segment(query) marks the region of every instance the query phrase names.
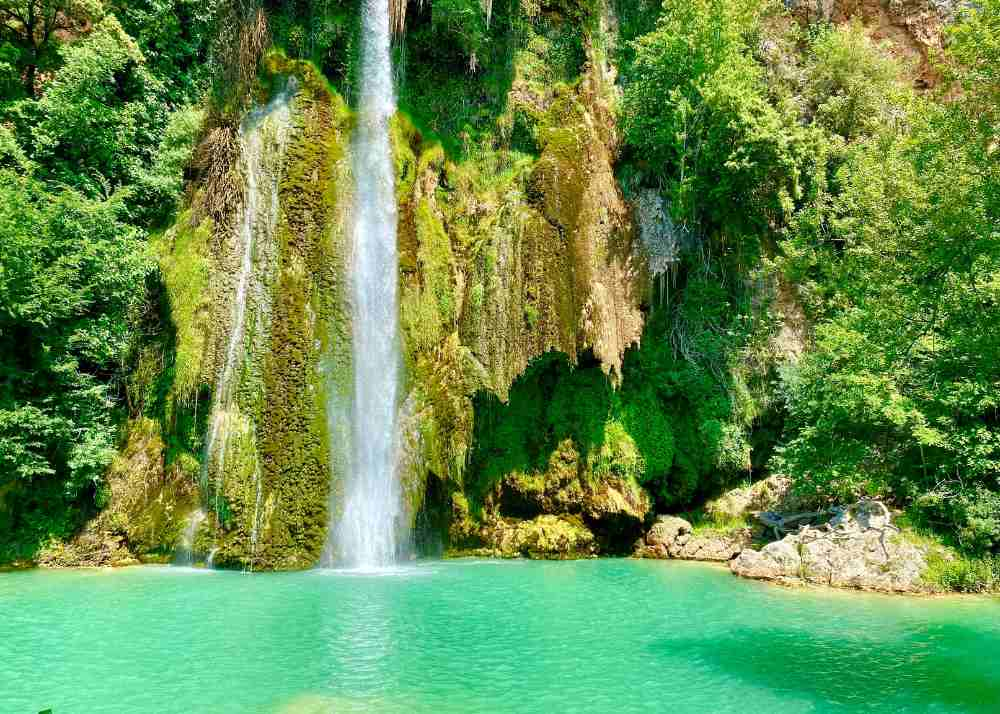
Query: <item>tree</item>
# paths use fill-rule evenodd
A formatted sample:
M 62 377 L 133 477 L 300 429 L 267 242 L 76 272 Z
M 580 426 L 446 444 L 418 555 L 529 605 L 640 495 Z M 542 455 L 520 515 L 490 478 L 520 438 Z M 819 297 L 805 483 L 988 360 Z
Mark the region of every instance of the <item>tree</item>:
M 122 207 L 118 200 L 92 201 L 71 190 L 51 191 L 35 179 L 0 168 L 0 485 L 15 516 L 14 530 L 39 530 L 38 537 L 72 528 L 76 523 L 64 517 L 67 509 L 91 503 L 116 446 L 115 395 L 134 336 L 134 317 L 145 296 L 145 281 L 153 266 L 140 240 L 141 233 L 121 221 Z M 8 540 L 0 533 L 0 544 Z
M 100 0 L 0 0 L 0 18 L 5 35 L 12 37 L 15 43 L 20 46 L 27 56 L 21 59 L 24 66 L 24 85 L 28 95 L 34 97 L 38 95 L 37 76 L 39 69 L 54 59 L 55 50 L 53 40 L 58 32 L 77 32 L 102 13 Z
M 759 35 L 765 3 L 730 0 L 665 0 L 657 29 L 633 42 L 635 57 L 625 88 L 622 106 L 622 125 L 627 143 L 671 201 L 676 218 L 710 227 L 723 225 L 760 230 L 784 211 L 797 190 L 798 165 L 803 137 L 793 111 L 770 100 L 761 65 L 755 60 L 753 38 Z

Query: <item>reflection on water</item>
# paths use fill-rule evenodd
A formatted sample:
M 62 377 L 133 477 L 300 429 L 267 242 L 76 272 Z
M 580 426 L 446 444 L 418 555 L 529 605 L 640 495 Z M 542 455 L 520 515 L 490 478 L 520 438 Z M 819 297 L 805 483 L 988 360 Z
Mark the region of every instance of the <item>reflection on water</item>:
M 412 564 L 377 574 L 337 571 L 251 575 L 172 568 L 137 568 L 113 572 L 29 572 L 0 576 L 0 707 L 1 711 L 112 712 L 433 712 L 633 712 L 821 712 L 993 712 L 1000 697 L 1000 672 L 993 665 L 1000 650 L 1000 602 L 981 599 L 924 600 L 779 589 L 736 579 L 719 569 L 660 562 L 600 560 L 569 563 L 467 561 Z
M 1000 687 L 994 662 L 985 659 L 969 660 L 953 648 L 954 642 L 985 651 L 1000 644 L 997 637 L 957 625 L 910 625 L 902 636 L 885 635 L 875 622 L 856 630 L 850 625 L 827 621 L 822 626 L 830 629 L 819 632 L 798 622 L 798 626 L 739 626 L 716 638 L 666 637 L 652 644 L 649 650 L 660 657 L 677 657 L 756 686 L 821 699 L 827 706 L 861 710 L 876 703 L 882 706 L 918 701 L 928 709 L 940 706 L 946 711 L 996 713 L 1000 704 Z

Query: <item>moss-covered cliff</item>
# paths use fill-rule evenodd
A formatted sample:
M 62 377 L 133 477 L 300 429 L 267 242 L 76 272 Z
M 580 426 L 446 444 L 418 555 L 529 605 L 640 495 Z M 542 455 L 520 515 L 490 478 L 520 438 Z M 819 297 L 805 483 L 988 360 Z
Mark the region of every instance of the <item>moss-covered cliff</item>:
M 623 138 L 620 69 L 632 72 L 638 46 L 629 42 L 652 29 L 660 9 L 638 2 L 592 0 L 488 6 L 462 2 L 396 5 L 399 110 L 391 126 L 398 203 L 399 303 L 405 366 L 399 468 L 414 551 L 564 558 L 627 552 L 657 510 L 684 508 L 765 470 L 782 428 L 783 408 L 775 390 L 778 366 L 799 358 L 810 338 L 799 294 L 775 268 L 776 240 L 807 179 L 759 169 L 758 151 L 785 167 L 812 138 L 785 126 L 790 137 L 768 144 L 790 101 L 782 92 L 799 77 L 797 35 L 772 17 L 756 51 L 737 54 L 772 95 L 758 101 L 761 119 L 728 160 L 702 173 L 741 179 L 722 193 L 706 179 L 696 200 L 686 193 L 696 178 L 670 176 Z M 137 362 L 129 392 L 139 396 L 121 453 L 110 470 L 108 506 L 73 543 L 52 545 L 42 560 L 53 564 L 170 558 L 186 536 L 194 556 L 228 568 L 283 569 L 310 567 L 330 552 L 327 526 L 338 518 L 346 469 L 351 393 L 351 323 L 348 287 L 351 105 L 358 77 L 355 9 L 335 3 L 266 4 L 235 25 L 240 47 L 211 103 L 191 168 L 185 209 L 155 243 L 160 269 L 153 288 L 160 304 Z M 723 110 L 743 100 L 720 93 Z M 743 112 L 728 127 L 760 119 Z M 249 274 L 242 257 L 252 233 Z
M 601 4 L 534 9 L 500 8 L 480 39 L 476 69 L 455 79 L 453 63 L 468 61 L 470 48 L 446 32 L 443 54 L 429 58 L 430 40 L 441 33 L 426 12 L 412 8 L 400 62 L 423 64 L 400 79 L 401 110 L 392 126 L 399 206 L 400 304 L 406 374 L 400 475 L 418 550 L 480 549 L 498 554 L 567 555 L 623 550 L 650 513 L 655 498 L 641 484 L 645 475 L 673 470 L 673 453 L 647 439 L 644 409 L 663 424 L 656 438 L 674 439 L 662 413 L 669 403 L 622 385 L 629 361 L 637 362 L 653 285 L 632 213 L 614 172 L 620 147 L 614 116 L 616 71 L 609 60 L 617 26 L 610 8 Z M 352 185 L 347 153 L 352 115 L 339 91 L 350 92 L 353 69 L 326 76 L 316 65 L 285 54 L 309 55 L 283 35 L 289 15 L 271 14 L 278 49 L 263 54 L 249 110 L 233 105 L 211 116 L 196 162 L 188 208 L 159 240 L 163 336 L 147 349 L 144 379 L 148 416 L 132 423 L 128 449 L 117 464 L 108 515 L 129 512 L 119 530 L 103 515 L 94 525 L 119 536 L 134 556 L 167 559 L 178 547 L 185 528 L 193 528 L 193 556 L 223 566 L 263 569 L 305 568 L 319 561 L 340 501 L 350 396 L 350 322 L 345 269 L 350 243 L 344 215 Z M 255 234 L 244 315 L 235 309 L 247 224 Z M 285 127 L 264 109 L 283 93 L 291 97 Z M 152 480 L 172 485 L 154 498 L 136 499 L 135 491 Z M 539 538 L 540 516 L 569 535 Z M 452 102 L 462 92 L 468 113 L 456 118 Z M 246 140 L 250 120 L 262 137 L 256 145 Z M 354 61 L 349 44 L 339 50 L 347 67 Z

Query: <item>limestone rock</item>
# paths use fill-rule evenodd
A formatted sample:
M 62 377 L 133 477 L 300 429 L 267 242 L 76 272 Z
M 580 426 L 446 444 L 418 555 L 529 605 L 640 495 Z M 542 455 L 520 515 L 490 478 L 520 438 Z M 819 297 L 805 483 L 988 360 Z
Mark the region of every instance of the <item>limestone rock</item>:
M 944 28 L 962 4 L 958 0 L 785 0 L 785 4 L 793 17 L 803 24 L 820 23 L 842 24 L 859 19 L 867 32 L 875 41 L 888 41 L 891 53 L 917 65 L 917 81 L 925 86 L 934 83 L 936 73 L 932 65 L 933 55 L 943 47 Z
M 886 592 L 923 592 L 929 590 L 922 577 L 927 564 L 924 550 L 904 540 L 891 524 L 890 514 L 884 505 L 876 501 L 863 501 L 846 509 L 829 523 L 820 528 L 806 527 L 757 551 L 746 549 L 730 563 L 732 571 L 739 576 L 789 583 L 808 583 Z
M 704 510 L 707 516 L 722 521 L 743 518 L 749 519 L 754 511 L 793 511 L 808 510 L 812 505 L 792 492 L 792 480 L 785 476 L 776 475 L 754 483 L 746 487 L 735 488 L 706 503 Z
M 715 561 L 723 562 L 728 561 L 737 555 L 749 544 L 751 537 L 750 529 L 742 529 L 729 533 L 710 533 L 703 535 L 694 535 L 691 524 L 684 519 L 674 516 L 660 516 L 646 535 L 644 541 L 637 544 L 635 554 L 639 557 L 664 559 L 671 558 L 690 560 Z
M 679 540 L 683 543 L 688 539 L 692 530 L 691 524 L 684 519 L 674 516 L 659 516 L 646 536 L 646 544 L 654 547 L 659 546 L 666 548 L 674 545 Z
M 724 534 L 705 536 L 694 536 L 673 552 L 671 557 L 688 560 L 712 561 L 725 562 L 729 561 L 741 553 L 744 548 L 748 546 L 751 540 L 751 535 L 749 529 L 741 529 L 731 534 Z
M 756 579 L 777 580 L 797 577 L 801 571 L 801 558 L 798 552 L 797 544 L 787 538 L 783 540 L 768 544 L 760 551 L 746 549 L 730 563 L 732 571 L 738 575 Z

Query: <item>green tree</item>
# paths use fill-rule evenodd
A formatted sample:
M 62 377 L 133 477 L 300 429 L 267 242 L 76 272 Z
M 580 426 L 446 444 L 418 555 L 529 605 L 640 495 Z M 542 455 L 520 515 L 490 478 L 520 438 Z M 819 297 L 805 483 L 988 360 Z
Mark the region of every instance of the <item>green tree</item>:
M 953 534 L 973 529 L 965 543 L 993 542 L 981 534 L 1000 527 L 996 499 L 982 495 L 1000 488 L 1000 279 L 1000 223 L 996 209 L 996 165 L 985 157 L 962 105 L 939 106 L 924 102 L 912 105 L 908 127 L 885 127 L 879 136 L 851 147 L 827 194 L 797 216 L 784 248 L 789 277 L 799 284 L 818 323 L 815 349 L 784 376 L 783 387 L 788 411 L 787 440 L 774 465 L 796 477 L 801 488 L 839 498 L 869 493 L 929 508 L 938 524 Z
M 763 2 L 746 3 L 735 0 L 666 0 L 655 30 L 634 42 L 635 58 L 627 79 L 621 113 L 624 134 L 633 154 L 665 190 L 679 219 L 696 222 L 759 229 L 785 213 L 798 193 L 798 167 L 805 137 L 798 127 L 795 115 L 786 104 L 771 102 L 761 65 L 753 56 L 766 6 Z
M 92 201 L 71 190 L 52 192 L 34 178 L 0 169 L 0 489 L 7 491 L 7 505 L 21 503 L 13 529 L 44 532 L 52 526 L 63 527 L 64 511 L 89 493 L 91 501 L 116 445 L 114 401 L 133 336 L 134 317 L 144 298 L 144 284 L 152 266 L 138 231 L 121 221 L 122 207 L 119 200 Z
M 4 35 L 20 49 L 20 63 L 24 68 L 24 86 L 29 96 L 36 96 L 38 91 L 37 76 L 39 69 L 45 68 L 55 61 L 55 35 L 60 32 L 75 32 L 80 30 L 86 22 L 100 16 L 101 4 L 99 0 L 0 0 L 0 17 Z
M 108 16 L 98 24 L 85 40 L 66 46 L 62 51 L 64 62 L 37 104 L 39 120 L 32 130 L 33 157 L 41 166 L 45 177 L 83 190 L 92 195 L 105 195 L 118 186 L 132 182 L 142 166 L 152 160 L 158 137 L 166 123 L 166 108 L 162 102 L 162 84 L 146 69 L 144 57 L 134 40 L 126 34 L 114 16 Z

